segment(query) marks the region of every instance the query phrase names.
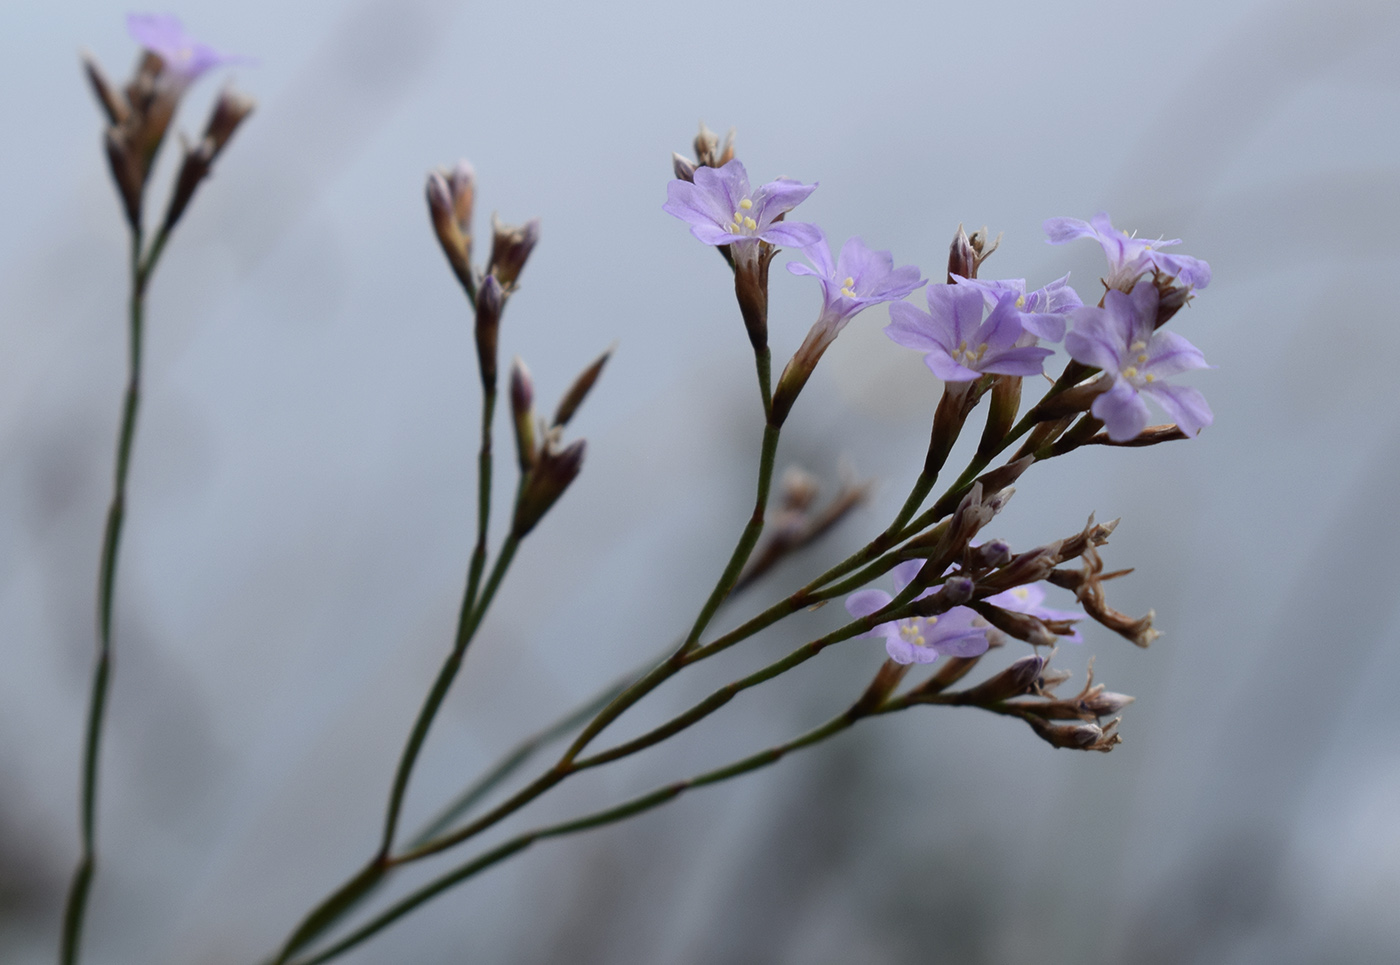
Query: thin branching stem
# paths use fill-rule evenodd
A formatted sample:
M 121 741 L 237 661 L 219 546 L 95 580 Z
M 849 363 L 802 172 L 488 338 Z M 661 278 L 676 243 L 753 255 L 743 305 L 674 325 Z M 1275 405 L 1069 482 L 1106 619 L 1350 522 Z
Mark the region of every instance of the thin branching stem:
M 113 660 L 112 641 L 115 589 L 121 537 L 125 515 L 127 484 L 134 442 L 141 392 L 145 299 L 146 287 L 168 239 L 168 230 L 158 231 L 148 252 L 143 255 L 143 233 L 136 227 L 130 237 L 130 292 L 128 310 L 128 372 L 115 457 L 113 492 L 105 523 L 97 587 L 97 639 L 86 726 L 80 792 L 81 854 L 70 885 L 63 921 L 60 949 L 61 965 L 73 965 L 79 960 L 82 930 L 97 857 L 96 832 L 100 753 Z
M 320 965 L 343 954 L 436 896 L 543 839 L 566 836 L 621 821 L 673 801 L 691 789 L 725 781 L 776 763 L 790 752 L 821 742 L 849 728 L 862 718 L 888 712 L 884 709 L 857 711 L 853 708 L 794 739 L 774 746 L 716 769 L 664 785 L 616 806 L 575 819 L 534 829 L 507 840 L 410 894 L 345 938 L 323 951 L 308 958 L 298 960 L 292 965 Z

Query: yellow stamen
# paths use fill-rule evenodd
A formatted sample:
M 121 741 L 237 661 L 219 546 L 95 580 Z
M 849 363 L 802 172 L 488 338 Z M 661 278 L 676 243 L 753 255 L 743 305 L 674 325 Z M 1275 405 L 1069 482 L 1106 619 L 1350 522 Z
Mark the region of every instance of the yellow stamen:
M 1138 374 L 1136 367 L 1130 366 L 1123 370 L 1123 375 L 1129 379 L 1136 377 Z
M 748 230 L 753 231 L 756 227 L 756 221 L 751 217 L 746 216 L 743 220 L 744 227 Z
M 1155 376 L 1149 373 L 1145 375 L 1145 382 L 1151 383 L 1155 381 Z
M 1024 308 L 1025 304 L 1025 296 L 1021 295 L 1016 299 L 1015 305 L 1018 309 L 1020 308 Z
M 1145 364 L 1148 360 L 1148 356 L 1146 353 L 1142 353 L 1137 356 L 1137 362 L 1140 364 Z
M 748 210 L 753 207 L 753 203 L 750 199 L 746 198 L 739 203 L 739 207 L 744 210 Z

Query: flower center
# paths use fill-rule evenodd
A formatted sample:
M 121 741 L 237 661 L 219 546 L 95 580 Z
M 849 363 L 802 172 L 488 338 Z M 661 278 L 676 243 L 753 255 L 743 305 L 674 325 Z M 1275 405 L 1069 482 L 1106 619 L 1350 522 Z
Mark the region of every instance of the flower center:
M 1155 381 L 1155 376 L 1150 373 L 1140 373 L 1138 366 L 1145 365 L 1150 360 L 1147 351 L 1147 342 L 1138 339 L 1129 346 L 1129 352 L 1134 354 L 1134 364 L 1127 365 L 1121 371 L 1125 378 L 1132 380 L 1140 378 L 1144 383 L 1151 383 Z
M 1017 587 L 1012 590 L 1013 595 L 1023 602 L 1029 598 L 1029 590 L 1024 586 L 1022 587 Z
M 938 621 L 938 616 L 909 618 L 900 621 L 899 632 L 901 638 L 912 645 L 923 648 L 929 645 L 924 634 L 924 630 L 930 630 Z
M 856 296 L 853 287 L 855 283 L 853 277 L 848 276 L 844 281 L 843 286 L 841 289 L 841 294 L 849 298 L 855 298 Z
M 746 234 L 754 231 L 757 227 L 757 221 L 747 213 L 754 207 L 751 199 L 745 198 L 739 202 L 738 209 L 733 214 L 732 222 L 727 226 L 730 234 Z
M 982 359 L 988 349 L 988 343 L 983 342 L 974 349 L 969 347 L 967 341 L 963 340 L 958 347 L 951 354 L 953 361 L 966 367 L 971 368 Z

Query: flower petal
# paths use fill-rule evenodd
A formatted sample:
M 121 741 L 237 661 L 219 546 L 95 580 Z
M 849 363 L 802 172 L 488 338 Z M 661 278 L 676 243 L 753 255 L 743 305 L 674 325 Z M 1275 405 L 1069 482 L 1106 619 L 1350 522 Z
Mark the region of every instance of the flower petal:
M 1149 423 L 1149 414 L 1146 404 L 1135 389 L 1123 378 L 1115 377 L 1112 387 L 1094 400 L 1090 410 L 1094 416 L 1104 422 L 1110 439 L 1116 442 L 1126 442 L 1136 437 Z
M 862 589 L 846 597 L 845 606 L 850 615 L 857 618 L 868 616 L 878 611 L 892 602 L 893 598 L 890 594 L 882 590 L 874 589 Z
M 1213 414 L 1204 397 L 1198 390 L 1187 386 L 1177 386 L 1157 382 L 1146 386 L 1141 391 L 1159 404 L 1167 414 L 1187 436 L 1194 437 L 1205 427 L 1213 424 Z

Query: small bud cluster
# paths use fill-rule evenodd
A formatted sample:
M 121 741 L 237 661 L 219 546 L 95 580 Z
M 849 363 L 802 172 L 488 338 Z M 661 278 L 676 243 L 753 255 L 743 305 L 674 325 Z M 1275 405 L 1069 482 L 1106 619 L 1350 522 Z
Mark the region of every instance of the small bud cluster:
M 140 232 L 145 191 L 153 163 L 184 93 L 199 76 L 216 66 L 244 62 L 245 58 L 223 54 L 191 38 L 173 15 L 129 15 L 127 29 L 144 50 L 125 88 L 114 87 L 91 56 L 84 56 L 85 73 L 109 122 L 104 137 L 106 153 L 128 223 L 133 230 Z M 201 138 L 183 146 L 184 156 L 160 229 L 168 233 L 184 213 L 200 184 L 209 176 L 213 163 L 254 107 L 252 99 L 228 87 L 219 95 Z

